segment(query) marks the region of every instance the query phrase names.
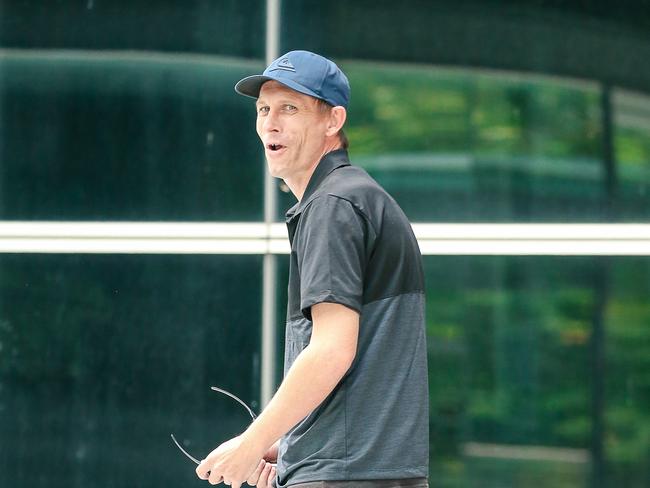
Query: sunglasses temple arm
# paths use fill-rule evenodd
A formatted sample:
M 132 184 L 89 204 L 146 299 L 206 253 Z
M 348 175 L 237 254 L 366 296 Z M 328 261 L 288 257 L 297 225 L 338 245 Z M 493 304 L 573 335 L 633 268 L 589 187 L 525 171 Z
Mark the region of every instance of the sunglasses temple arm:
M 252 410 L 245 402 L 235 395 L 227 391 L 217 387 L 213 386 L 211 389 L 218 392 L 228 396 L 233 399 L 239 403 L 246 409 L 253 420 L 257 419 L 255 414 Z
M 178 442 L 173 434 L 171 434 L 171 437 L 173 441 L 183 454 L 191 460 L 198 465 L 200 464 L 200 461 L 188 453 Z
M 256 415 L 252 410 L 245 402 L 235 395 L 227 391 L 217 387 L 211 387 L 212 390 L 216 391 L 225 395 L 231 398 L 241 404 L 247 411 L 253 420 L 256 420 Z M 195 464 L 200 465 L 200 461 L 191 455 L 182 447 L 173 434 L 171 434 L 171 438 L 177 447 L 184 455 L 195 463 Z

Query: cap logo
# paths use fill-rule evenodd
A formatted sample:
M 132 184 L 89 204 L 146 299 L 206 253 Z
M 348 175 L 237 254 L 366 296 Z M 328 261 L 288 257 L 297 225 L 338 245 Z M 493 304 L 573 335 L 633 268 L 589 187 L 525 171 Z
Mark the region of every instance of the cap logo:
M 287 71 L 296 72 L 295 68 L 287 57 L 280 59 L 274 67 L 269 70 L 270 71 L 278 70 L 283 70 Z

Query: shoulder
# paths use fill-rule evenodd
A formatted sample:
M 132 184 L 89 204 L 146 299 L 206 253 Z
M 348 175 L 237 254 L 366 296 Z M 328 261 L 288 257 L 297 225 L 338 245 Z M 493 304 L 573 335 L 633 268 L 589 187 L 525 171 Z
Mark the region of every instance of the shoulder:
M 309 221 L 311 225 L 322 226 L 331 221 L 343 220 L 356 214 L 357 210 L 352 202 L 344 196 L 337 193 L 324 191 L 320 191 L 312 196 L 305 206 L 301 220 L 301 222 Z
M 386 193 L 381 186 L 363 169 L 357 166 L 350 165 L 337 169 L 330 174 L 323 183 L 321 190 L 330 194 L 346 198 L 363 193 L 374 194 Z
M 304 208 L 298 224 L 297 234 L 304 237 L 307 235 L 312 237 L 329 235 L 348 238 L 352 235 L 365 234 L 368 227 L 372 227 L 367 216 L 360 206 L 340 192 L 329 192 L 325 191 L 314 194 Z
M 346 166 L 333 171 L 325 180 L 314 196 L 317 198 L 328 197 L 348 202 L 354 209 L 366 217 L 370 215 L 372 209 L 381 207 L 387 202 L 392 200 L 389 194 L 362 168 L 355 166 Z

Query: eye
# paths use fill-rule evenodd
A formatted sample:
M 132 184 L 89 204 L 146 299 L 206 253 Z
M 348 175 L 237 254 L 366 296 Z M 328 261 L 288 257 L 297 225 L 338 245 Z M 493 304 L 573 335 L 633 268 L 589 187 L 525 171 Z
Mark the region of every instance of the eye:
M 267 115 L 269 111 L 269 107 L 267 106 L 261 106 L 257 108 L 257 111 L 258 115 Z
M 292 112 L 297 110 L 297 107 L 294 106 L 290 104 L 285 104 L 283 108 L 284 108 L 285 111 Z

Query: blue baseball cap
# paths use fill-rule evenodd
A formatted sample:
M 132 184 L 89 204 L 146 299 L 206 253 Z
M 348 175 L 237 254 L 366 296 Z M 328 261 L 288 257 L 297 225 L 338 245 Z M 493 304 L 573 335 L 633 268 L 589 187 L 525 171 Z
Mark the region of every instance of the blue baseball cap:
M 244 78 L 235 85 L 235 91 L 240 94 L 254 98 L 258 98 L 261 87 L 267 81 L 274 80 L 298 92 L 323 100 L 333 106 L 342 106 L 347 108 L 350 96 L 350 86 L 347 78 L 334 62 L 317 54 L 308 51 L 298 50 L 289 52 L 273 61 L 264 71 L 262 75 L 255 75 Z

